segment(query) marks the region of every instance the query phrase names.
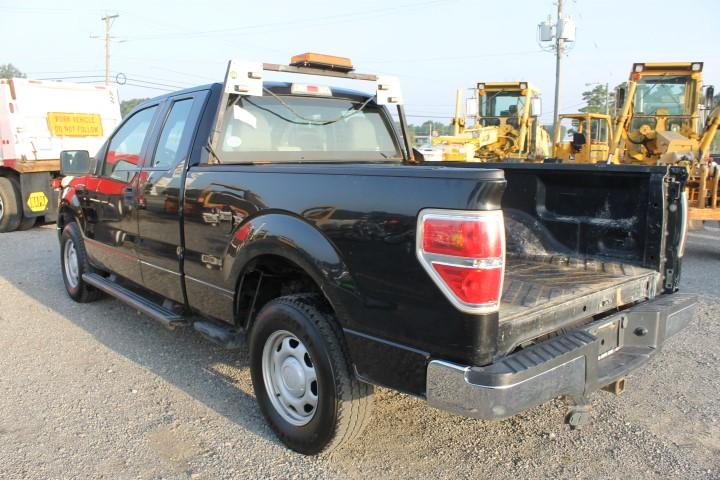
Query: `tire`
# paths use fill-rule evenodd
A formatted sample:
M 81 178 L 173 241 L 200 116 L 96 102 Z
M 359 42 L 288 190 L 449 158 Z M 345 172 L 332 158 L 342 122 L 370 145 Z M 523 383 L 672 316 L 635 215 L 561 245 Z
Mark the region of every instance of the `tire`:
M 23 231 L 28 230 L 34 227 L 37 221 L 37 217 L 27 218 L 29 217 L 23 217 L 17 229 L 19 231 Z
M 101 292 L 84 282 L 82 278 L 83 273 L 95 272 L 88 261 L 81 233 L 78 226 L 75 222 L 70 222 L 64 228 L 61 235 L 61 266 L 64 282 L 68 295 L 77 302 L 82 303 L 92 302 L 101 296 Z
M 311 455 L 335 449 L 351 441 L 363 431 L 371 415 L 373 387 L 357 380 L 352 372 L 341 340 L 339 327 L 332 316 L 322 311 L 319 296 L 304 294 L 281 297 L 266 304 L 259 313 L 250 333 L 250 363 L 253 386 L 261 411 L 277 436 L 286 446 L 302 454 Z M 281 406 L 289 398 L 294 402 L 301 391 L 298 384 L 304 384 L 301 410 Z M 316 379 L 314 389 L 311 380 L 313 371 Z M 305 373 L 293 376 L 293 371 L 301 371 Z M 308 405 L 312 406 L 314 400 L 316 405 L 308 412 Z M 274 368 L 279 363 L 282 369 Z M 309 359 L 301 353 L 307 352 Z M 280 370 L 284 373 L 272 374 Z
M 14 183 L 11 179 L 4 177 L 0 177 L 0 233 L 3 233 L 15 231 L 18 227 L 22 218 L 22 207 L 19 192 Z

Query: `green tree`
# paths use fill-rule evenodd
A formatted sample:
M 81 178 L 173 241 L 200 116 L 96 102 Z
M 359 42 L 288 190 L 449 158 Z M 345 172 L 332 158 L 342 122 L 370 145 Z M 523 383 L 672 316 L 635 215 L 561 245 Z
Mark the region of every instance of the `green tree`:
M 422 137 L 424 142 L 431 133 L 434 135 L 447 135 L 452 133 L 452 126 L 453 125 L 435 121 L 428 120 L 419 125 L 409 124 L 407 129 L 410 131 L 413 142 L 416 136 Z
M 136 98 L 133 99 L 121 101 L 120 107 L 121 109 L 121 114 L 123 118 L 138 105 L 148 99 L 146 98 Z
M 607 88 L 605 84 L 601 84 L 599 85 L 595 85 L 593 88 L 582 93 L 582 99 L 587 105 L 579 109 L 580 112 L 593 113 L 601 113 L 612 112 L 612 107 L 614 100 L 614 91 L 610 92 L 609 97 L 607 94 Z
M 10 63 L 0 65 L 0 78 L 6 79 L 17 78 L 26 78 L 26 75 Z

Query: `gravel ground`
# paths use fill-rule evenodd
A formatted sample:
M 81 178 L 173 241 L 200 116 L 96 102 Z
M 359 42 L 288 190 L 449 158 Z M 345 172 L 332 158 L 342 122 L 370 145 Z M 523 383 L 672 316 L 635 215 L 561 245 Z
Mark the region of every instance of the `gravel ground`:
M 699 314 L 687 330 L 672 339 L 662 354 L 628 378 L 626 394 L 618 398 L 602 391 L 593 396 L 593 424 L 582 431 L 571 431 L 561 423 L 565 408 L 558 400 L 506 421 L 493 423 L 457 417 L 431 408 L 420 400 L 379 388 L 372 423 L 357 442 L 332 454 L 309 459 L 283 448 L 270 432 L 254 402 L 246 352 L 227 352 L 186 331 L 170 332 L 153 321 L 108 298 L 89 305 L 75 304 L 66 296 L 59 270 L 59 250 L 52 225 L 29 231 L 0 235 L 0 452 L 0 478 L 319 478 L 519 478 L 720 478 L 720 327 L 717 320 L 720 309 L 720 230 L 710 227 L 691 233 L 684 269 L 684 290 L 701 294 Z

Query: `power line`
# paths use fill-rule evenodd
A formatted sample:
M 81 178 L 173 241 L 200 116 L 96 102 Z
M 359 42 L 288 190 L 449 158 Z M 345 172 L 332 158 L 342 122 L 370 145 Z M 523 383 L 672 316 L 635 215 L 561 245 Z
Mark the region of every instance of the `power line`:
M 78 14 L 95 15 L 102 13 L 102 9 L 78 9 L 56 8 L 43 8 L 4 6 L 0 6 L 0 10 L 10 11 L 15 13 L 44 14 L 71 14 L 76 15 Z
M 155 86 L 145 85 L 128 82 L 122 85 L 149 89 L 166 92 L 170 92 L 177 91 L 177 88 L 166 88 Z M 100 84 L 104 82 L 101 80 L 79 80 L 72 83 L 85 84 Z
M 26 72 L 27 75 L 35 75 L 56 74 L 60 74 L 83 73 L 90 73 L 103 72 L 99 68 L 94 70 L 82 70 L 60 71 L 44 71 Z
M 128 82 L 124 85 L 130 86 L 149 89 L 170 92 L 176 91 L 178 89 L 170 88 L 165 88 L 153 86 L 137 84 Z
M 186 31 L 180 32 L 169 32 L 162 34 L 140 36 L 126 40 L 129 41 L 165 39 L 175 37 L 190 38 L 198 36 L 203 36 L 215 34 L 250 33 L 258 33 L 257 30 L 265 30 L 294 25 L 300 25 L 307 26 L 320 22 L 327 24 L 340 23 L 348 21 L 357 21 L 364 19 L 385 16 L 389 13 L 400 11 L 406 11 L 410 9 L 425 8 L 433 4 L 446 3 L 445 0 L 429 0 L 429 1 L 399 5 L 371 10 L 348 12 L 340 14 L 318 17 L 309 17 L 278 22 L 250 25 L 246 25 L 237 27 L 190 32 Z M 246 32 L 251 29 L 253 32 Z
M 166 83 L 161 83 L 145 80 L 133 74 L 126 74 L 132 76 L 127 78 L 128 82 L 119 85 L 129 85 L 140 86 L 136 84 L 147 84 L 141 86 L 158 86 L 168 88 L 174 90 L 181 90 L 189 87 L 193 85 L 177 85 Z M 37 80 L 59 81 L 66 80 L 71 80 L 75 83 L 100 83 L 101 80 L 90 80 L 86 82 L 83 80 L 94 79 L 101 79 L 105 77 L 102 75 L 81 75 L 79 76 L 51 77 L 41 78 Z M 130 82 L 135 82 L 131 84 Z
M 543 53 L 543 50 L 529 50 L 527 51 L 513 52 L 497 53 L 474 55 L 447 57 L 434 57 L 400 58 L 392 59 L 363 61 L 362 63 L 373 64 L 396 63 L 408 63 L 421 62 L 452 61 L 482 58 L 497 57 L 501 57 L 519 55 L 526 55 L 530 54 Z

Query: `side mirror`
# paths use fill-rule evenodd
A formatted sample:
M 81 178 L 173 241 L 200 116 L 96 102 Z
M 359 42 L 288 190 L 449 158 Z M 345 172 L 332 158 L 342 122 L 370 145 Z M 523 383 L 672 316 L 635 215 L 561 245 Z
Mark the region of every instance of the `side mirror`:
M 468 98 L 466 100 L 465 117 L 476 117 L 478 114 L 478 98 Z
M 622 109 L 625 102 L 626 91 L 624 87 L 618 87 L 616 91 L 616 96 L 615 94 L 616 102 L 616 108 L 619 113 Z
M 413 154 L 416 161 L 420 162 L 424 162 L 425 160 L 424 154 L 417 149 L 415 148 L 413 148 Z
M 705 96 L 705 106 L 708 110 L 712 109 L 713 105 L 714 97 L 714 86 L 710 85 L 706 87 Z
M 531 102 L 532 116 L 541 116 L 542 114 L 542 102 L 540 97 L 532 97 Z
M 91 173 L 92 167 L 92 162 L 88 151 L 84 150 L 67 150 L 60 153 L 61 174 L 65 176 L 70 175 L 74 176 L 81 175 L 85 175 Z

